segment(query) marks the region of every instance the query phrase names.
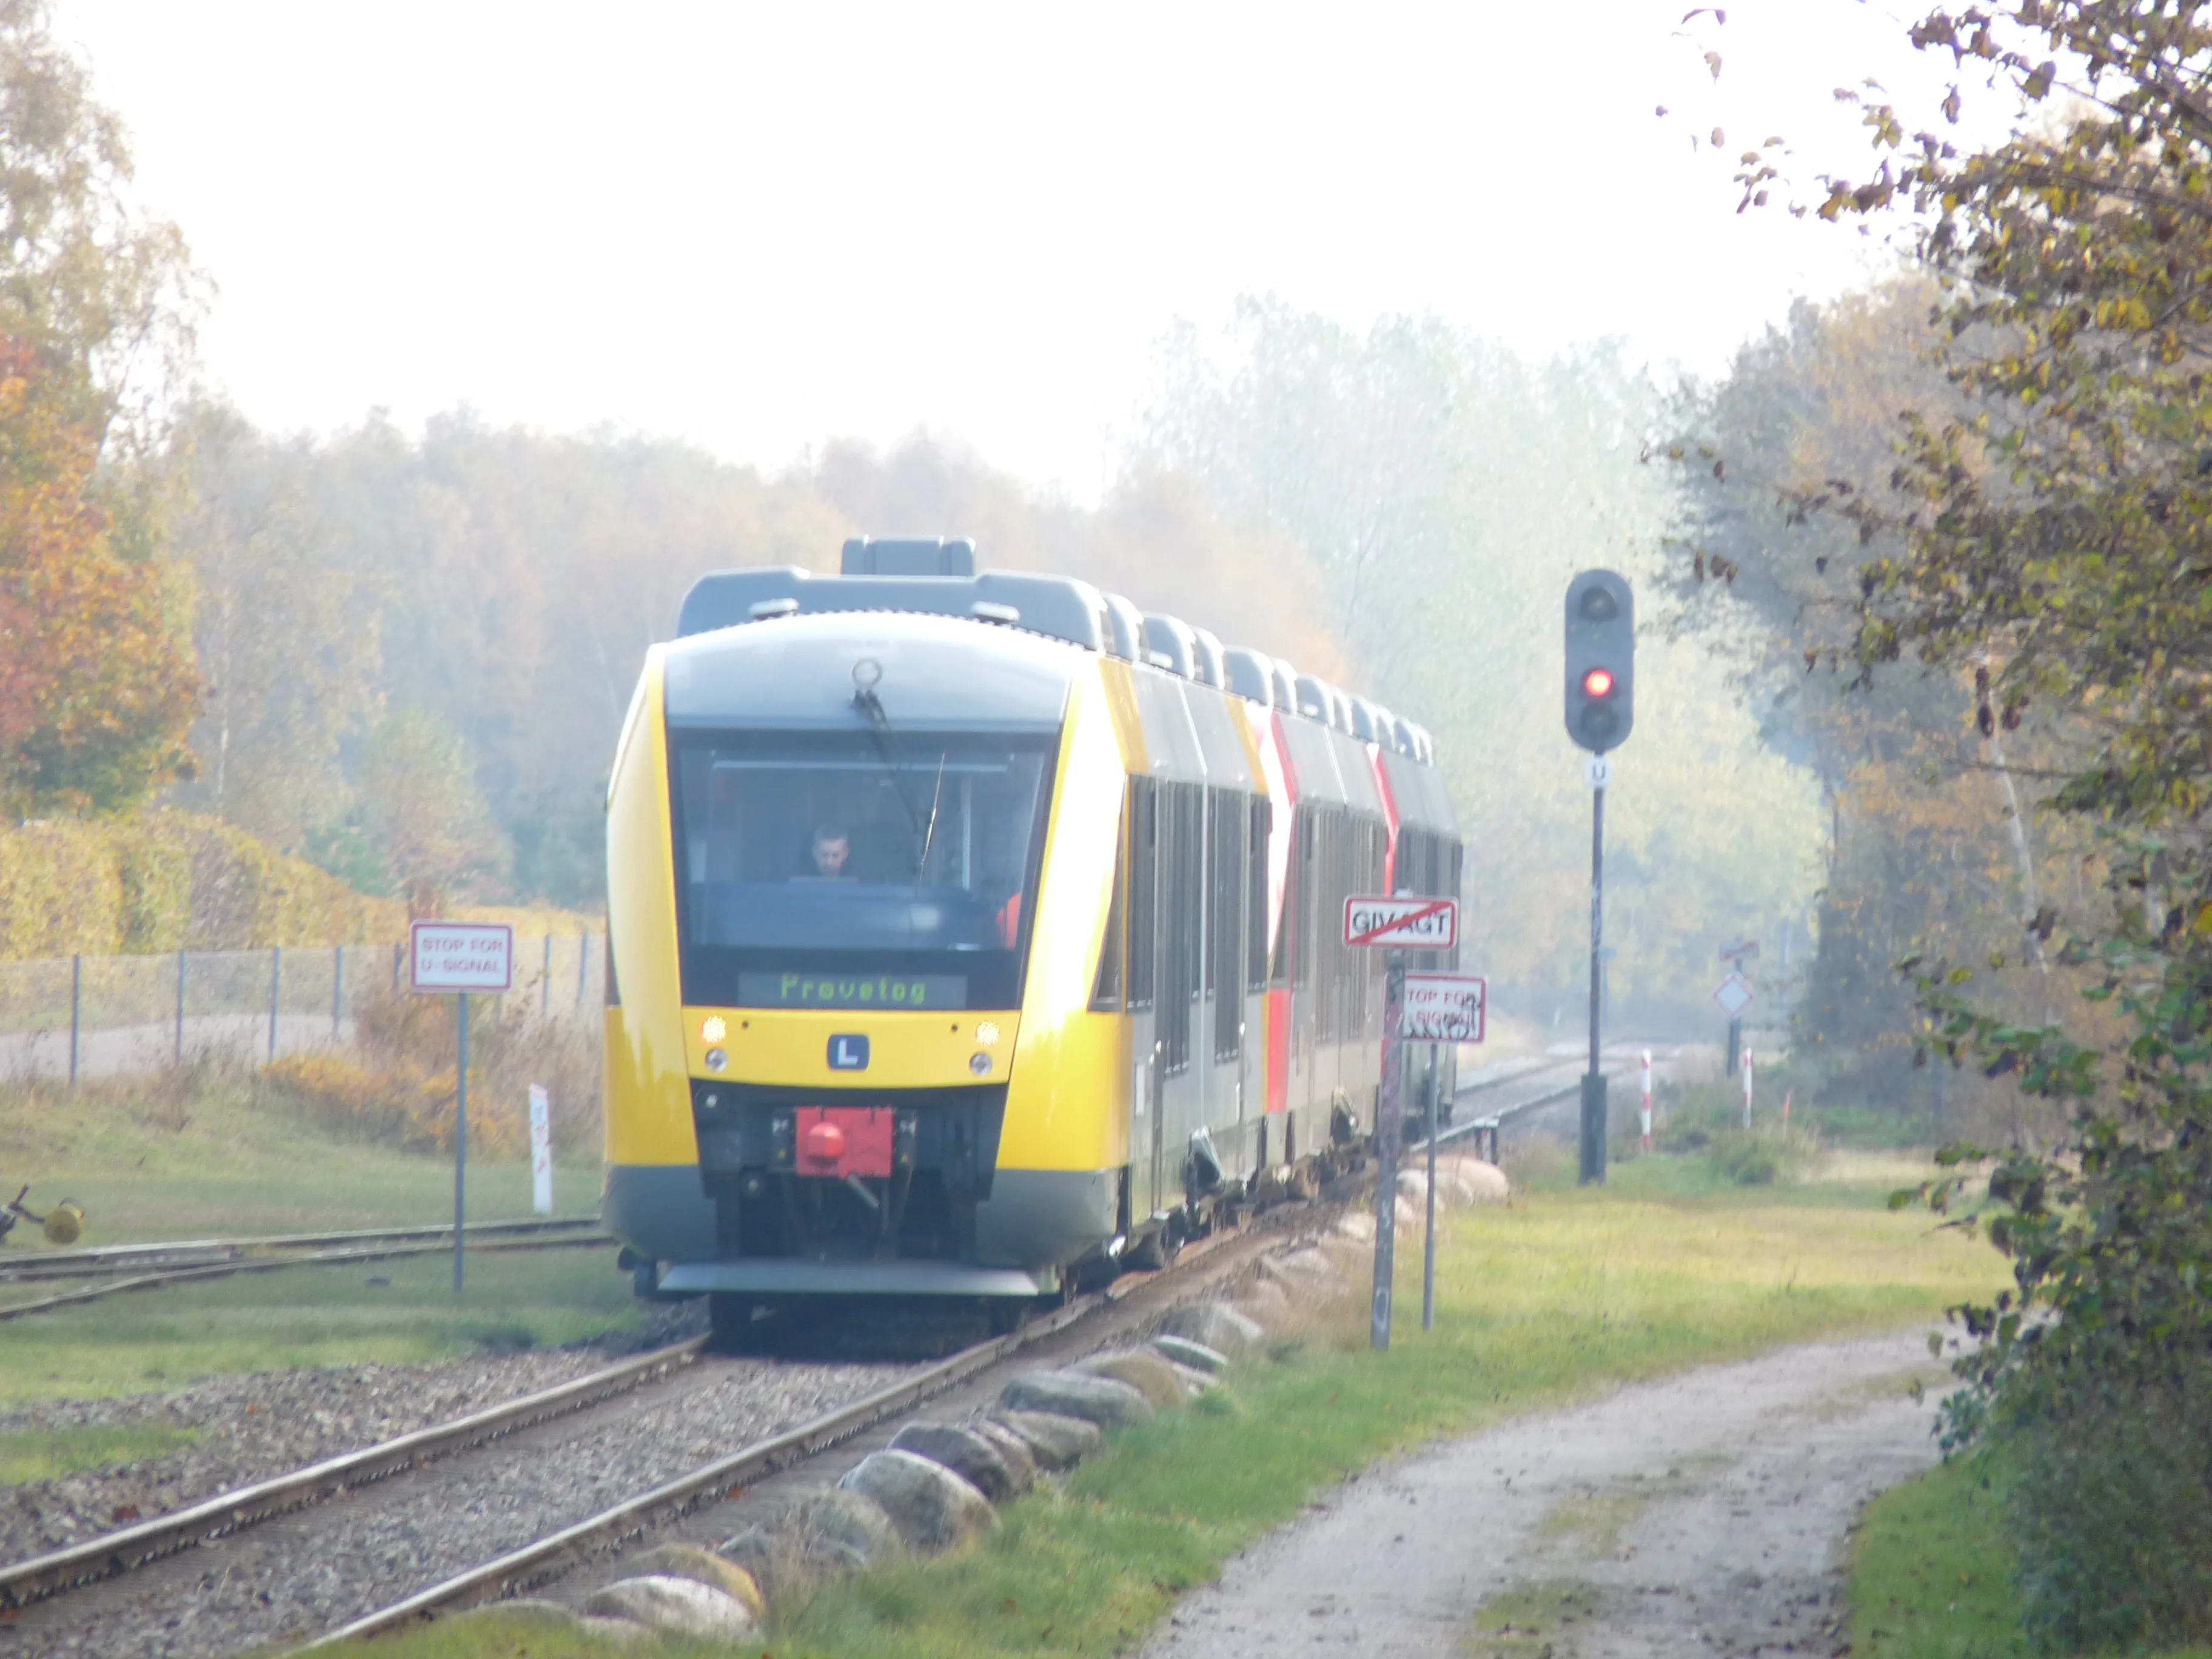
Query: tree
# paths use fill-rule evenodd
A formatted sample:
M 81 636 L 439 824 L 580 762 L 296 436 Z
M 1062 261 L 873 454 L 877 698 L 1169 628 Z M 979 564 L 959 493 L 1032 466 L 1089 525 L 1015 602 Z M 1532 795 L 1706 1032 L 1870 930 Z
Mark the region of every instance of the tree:
M 133 487 L 133 474 L 99 469 L 103 455 L 139 455 L 159 424 L 167 378 L 189 361 L 189 268 L 175 228 L 133 212 L 124 197 L 131 167 L 118 121 L 90 98 L 84 70 L 52 42 L 41 0 L 0 0 L 0 631 L 10 647 L 0 684 L 0 799 L 10 811 L 122 811 L 191 767 L 183 740 L 198 684 L 174 637 L 189 606 L 189 587 L 162 559 L 158 493 Z
M 431 711 L 401 707 L 386 716 L 371 733 L 360 766 L 362 811 L 395 889 L 482 895 L 501 884 L 506 848 L 480 792 L 469 754 L 459 734 Z
M 28 343 L 0 338 L 0 623 L 14 647 L 0 686 L 9 742 L 0 756 L 0 798 L 13 812 L 121 811 L 191 768 L 185 738 L 199 682 L 169 630 L 163 571 L 123 562 L 110 550 L 108 516 L 89 495 L 98 441 L 94 429 L 71 418 L 79 401 L 76 385 L 42 363 Z
M 1956 1129 L 1966 1105 L 1979 1127 L 2023 1142 L 2036 1133 L 2015 1092 L 1946 1085 L 1941 1072 L 1910 1075 L 1918 1029 L 1910 987 L 1889 966 L 1908 954 L 1978 963 L 2013 949 L 2045 899 L 2080 900 L 2088 839 L 2064 822 L 2031 813 L 2033 777 L 2056 763 L 2065 740 L 2045 722 L 2030 720 L 2007 736 L 2001 769 L 1975 732 L 1972 678 L 1936 666 L 1863 685 L 1836 662 L 1852 636 L 1862 572 L 1894 545 L 1825 514 L 1808 516 L 1796 505 L 1809 494 L 1847 500 L 1886 494 L 1902 408 L 1954 411 L 1961 402 L 1935 361 L 1927 312 L 1940 291 L 1926 277 L 1905 276 L 1821 307 L 1799 304 L 1787 325 L 1744 348 L 1724 378 L 1686 400 L 1683 439 L 1669 447 L 1687 501 L 1671 579 L 1698 635 L 1731 658 L 1769 742 L 1818 773 L 1832 824 L 1815 961 L 1797 1014 L 1800 1047 L 1829 1058 L 1832 1090 L 1928 1111 L 1942 1104 Z M 2065 975 L 2018 952 L 2001 979 L 2003 1006 L 2015 1018 L 2094 1018 Z
M 179 790 L 180 802 L 224 817 L 285 853 L 340 845 L 355 812 L 354 792 L 341 762 L 345 745 L 363 740 L 379 714 L 381 658 L 380 619 L 363 577 L 336 560 L 333 527 L 316 510 L 307 485 L 307 445 L 266 441 L 230 410 L 201 405 L 188 413 L 173 432 L 171 463 L 185 471 L 188 504 L 176 522 L 176 550 L 197 579 L 196 653 L 208 684 L 194 732 L 196 751 L 206 759 L 198 779 Z M 343 872 L 358 883 L 365 872 L 357 863 Z
M 1231 523 L 1300 549 L 1321 578 L 1323 614 L 1344 641 L 1349 684 L 1430 726 L 1468 840 L 1469 951 L 1523 1012 L 1563 1018 L 1587 971 L 1589 794 L 1580 761 L 1560 726 L 1562 598 L 1577 568 L 1607 564 L 1632 576 L 1642 596 L 1637 736 L 1619 757 L 1608 809 L 1608 934 L 1620 953 L 1607 975 L 1615 999 L 1680 1017 L 1703 1004 L 1718 944 L 1745 933 L 1772 938 L 1805 916 L 1821 823 L 1809 778 L 1761 748 L 1721 668 L 1695 643 L 1671 641 L 1658 550 L 1680 506 L 1675 478 L 1635 464 L 1668 413 L 1658 391 L 1603 347 L 1536 364 L 1431 319 L 1383 319 L 1363 335 L 1271 301 L 1244 301 L 1218 339 L 1186 327 L 1170 339 L 1140 459 L 1198 477 Z
M 2202 0 L 2021 0 L 1925 14 L 1911 31 L 1916 46 L 1950 56 L 1961 81 L 1922 126 L 1884 100 L 1866 111 L 1880 159 L 1863 177 L 1829 179 L 1818 210 L 1832 219 L 1919 211 L 1918 251 L 1941 284 L 1942 362 L 1963 406 L 1907 412 L 1889 491 L 1806 495 L 1866 538 L 1850 632 L 1827 655 L 1869 684 L 1913 661 L 1972 686 L 1974 729 L 1990 753 L 2039 712 L 2066 744 L 2045 803 L 2100 840 L 2100 892 L 2027 918 L 2005 958 L 2047 948 L 2120 1015 L 2118 1036 L 2065 1020 L 2014 1018 L 1979 998 L 1976 964 L 1906 957 L 1941 1059 L 1973 1062 L 2069 1109 L 2068 1141 L 2051 1152 L 2009 1152 L 1990 1182 L 1990 1237 L 2012 1260 L 2014 1290 L 1962 1316 L 1984 1344 L 1964 1363 L 1975 1388 L 1949 1403 L 1955 1432 L 1995 1425 L 2027 1444 L 2014 1521 L 2031 1627 L 2054 1649 L 2175 1644 L 2212 1634 L 2212 872 L 2204 815 L 2212 800 L 2212 19 Z M 1995 144 L 1960 151 L 1941 136 L 1977 82 L 2029 108 L 2066 101 Z M 1929 1189 L 1939 1207 L 1961 1197 L 1962 1180 Z

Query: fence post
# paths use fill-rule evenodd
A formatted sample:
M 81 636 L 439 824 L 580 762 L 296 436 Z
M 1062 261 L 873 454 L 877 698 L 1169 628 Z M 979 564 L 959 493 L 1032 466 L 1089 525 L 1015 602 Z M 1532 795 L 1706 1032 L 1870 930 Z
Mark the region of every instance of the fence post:
M 186 999 L 187 951 L 181 947 L 177 954 L 177 983 L 175 1031 L 174 1063 L 181 1067 L 183 1059 Z
M 78 1083 L 81 1024 L 82 954 L 72 954 L 72 988 L 69 1078 L 72 1088 Z
M 543 942 L 543 967 L 541 975 L 541 1022 L 550 1018 L 550 1000 L 552 947 L 550 929 Z
M 576 1006 L 580 1011 L 585 1006 L 588 973 L 589 942 L 592 935 L 587 932 L 579 937 L 579 969 L 577 988 Z
M 331 1037 L 334 1044 L 340 1036 L 343 1000 L 344 945 L 339 945 L 333 947 L 333 986 L 331 1008 Z
M 281 985 L 281 947 L 272 947 L 268 1055 L 270 1061 L 276 1060 L 277 1049 L 277 1024 Z
M 395 942 L 392 947 L 392 992 L 395 996 L 399 994 L 404 947 L 402 943 Z

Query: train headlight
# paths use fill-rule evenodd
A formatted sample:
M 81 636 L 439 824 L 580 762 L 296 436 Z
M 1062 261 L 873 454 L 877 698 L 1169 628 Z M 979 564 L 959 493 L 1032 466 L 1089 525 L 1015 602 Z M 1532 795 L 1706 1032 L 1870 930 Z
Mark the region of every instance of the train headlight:
M 975 1036 L 978 1043 L 987 1048 L 994 1046 L 1000 1037 L 1000 1029 L 994 1021 L 982 1021 L 976 1025 Z
M 992 1069 L 993 1063 L 992 1057 L 988 1054 L 978 1052 L 971 1056 L 969 1066 L 971 1073 L 979 1077 L 988 1075 Z
M 701 1030 L 702 1040 L 710 1044 L 720 1043 L 726 1036 L 726 1023 L 723 1017 L 713 1014 L 703 1020 Z
M 726 1069 L 728 1056 L 723 1048 L 718 1047 L 708 1049 L 704 1057 L 704 1062 L 708 1071 L 719 1073 Z

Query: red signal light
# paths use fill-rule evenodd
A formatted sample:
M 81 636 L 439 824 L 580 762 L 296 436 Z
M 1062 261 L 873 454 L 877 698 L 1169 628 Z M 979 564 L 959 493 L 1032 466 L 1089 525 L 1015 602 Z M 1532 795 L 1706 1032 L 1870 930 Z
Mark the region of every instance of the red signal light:
M 1603 698 L 1610 696 L 1614 687 L 1614 677 L 1611 671 L 1599 666 L 1587 672 L 1582 683 L 1584 696 L 1595 698 Z

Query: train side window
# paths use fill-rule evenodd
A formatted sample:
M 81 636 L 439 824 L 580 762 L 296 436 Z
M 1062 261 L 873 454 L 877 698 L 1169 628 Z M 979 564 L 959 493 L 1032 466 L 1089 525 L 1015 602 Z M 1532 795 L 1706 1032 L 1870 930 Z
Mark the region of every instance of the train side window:
M 1128 877 L 1129 813 L 1125 811 L 1116 850 L 1104 932 L 1089 1007 L 1095 1012 L 1117 1012 L 1121 1007 L 1123 982 L 1125 932 L 1125 892 Z
M 1317 809 L 1302 809 L 1298 814 L 1297 836 L 1298 910 L 1300 947 L 1294 951 L 1292 963 L 1295 983 L 1300 990 L 1310 989 L 1314 983 L 1314 965 L 1325 936 L 1315 923 L 1326 904 L 1326 895 L 1321 891 L 1323 867 L 1321 852 L 1322 819 Z
M 1269 978 L 1267 927 L 1267 902 L 1268 850 L 1273 804 L 1264 797 L 1253 797 L 1248 802 L 1247 899 L 1247 989 L 1254 993 L 1266 990 Z
M 1133 1009 L 1150 1008 L 1153 1003 L 1157 953 L 1158 841 L 1158 785 L 1150 777 L 1132 778 L 1129 786 L 1129 879 L 1127 889 L 1127 1004 Z
M 1245 893 L 1244 866 L 1249 799 L 1235 791 L 1212 791 L 1210 884 L 1213 905 L 1208 943 L 1208 985 L 1215 998 L 1213 1055 L 1217 1060 L 1235 1060 L 1241 1051 L 1243 1003 L 1240 967 L 1245 935 L 1241 912 Z
M 1190 1060 L 1192 1009 L 1199 994 L 1204 910 L 1202 822 L 1204 804 L 1201 787 L 1176 783 L 1161 786 L 1164 852 L 1161 871 L 1159 912 L 1163 948 L 1156 1030 L 1161 1045 L 1163 1070 L 1171 1076 L 1186 1069 Z

